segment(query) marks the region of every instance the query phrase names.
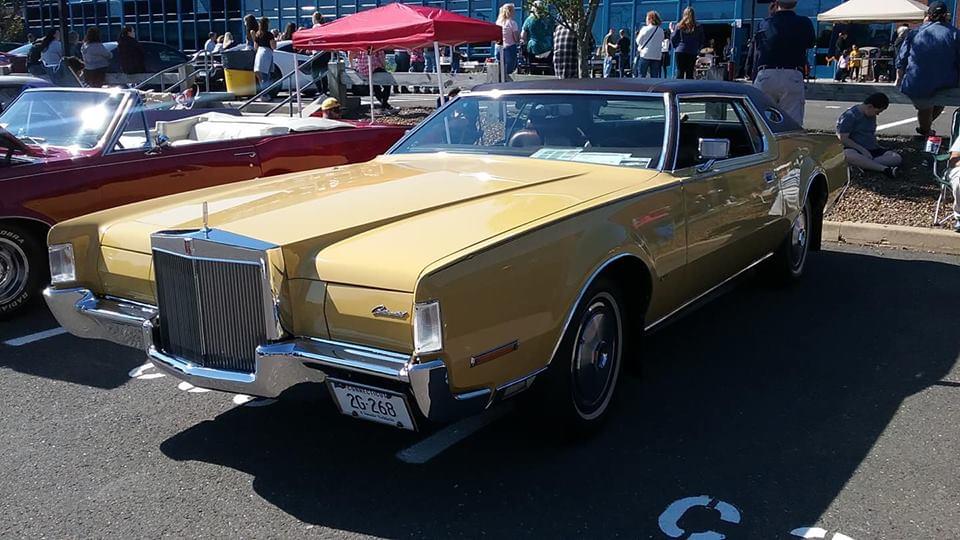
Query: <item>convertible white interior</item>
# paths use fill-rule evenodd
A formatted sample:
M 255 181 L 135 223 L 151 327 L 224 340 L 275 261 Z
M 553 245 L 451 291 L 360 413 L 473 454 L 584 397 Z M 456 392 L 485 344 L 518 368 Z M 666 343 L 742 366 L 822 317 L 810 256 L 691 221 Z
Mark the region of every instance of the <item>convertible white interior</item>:
M 237 116 L 221 113 L 211 112 L 172 121 L 157 121 L 155 129 L 157 136 L 164 136 L 172 146 L 180 146 L 204 142 L 266 137 L 286 134 L 295 132 L 322 131 L 355 127 L 350 123 L 327 119 L 310 117 L 306 118 L 277 118 L 246 116 Z

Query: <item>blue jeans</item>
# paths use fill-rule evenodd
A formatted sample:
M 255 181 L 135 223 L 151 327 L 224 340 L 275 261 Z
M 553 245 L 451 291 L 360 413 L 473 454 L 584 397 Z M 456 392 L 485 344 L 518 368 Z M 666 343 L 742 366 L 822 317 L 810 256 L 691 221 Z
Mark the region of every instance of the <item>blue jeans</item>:
M 272 82 L 270 73 L 262 72 L 258 72 L 259 82 L 257 88 L 258 93 L 266 89 Z
M 659 78 L 663 75 L 661 74 L 662 66 L 662 60 L 651 60 L 640 58 L 639 61 L 639 70 L 636 76 L 639 77 L 644 77 Z
M 610 78 L 613 68 L 614 64 L 614 57 L 610 56 L 606 56 L 603 61 L 603 78 Z
M 504 73 L 508 75 L 512 73 L 516 70 L 518 63 L 519 46 L 515 44 L 503 48 Z M 495 50 L 496 55 L 496 61 L 500 62 L 500 47 L 498 44 Z

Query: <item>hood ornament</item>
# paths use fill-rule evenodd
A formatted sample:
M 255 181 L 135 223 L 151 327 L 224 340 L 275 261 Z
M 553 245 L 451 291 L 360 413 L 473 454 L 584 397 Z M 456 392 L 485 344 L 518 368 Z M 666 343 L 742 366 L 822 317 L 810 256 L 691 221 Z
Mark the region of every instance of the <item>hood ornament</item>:
M 409 312 L 400 310 L 394 311 L 389 309 L 384 305 L 381 304 L 373 308 L 371 312 L 374 317 L 397 319 L 398 320 L 406 320 L 409 316 Z
M 209 228 L 208 221 L 208 204 L 206 200 L 202 204 L 202 232 L 204 233 L 205 237 L 209 237 L 209 233 L 211 229 Z

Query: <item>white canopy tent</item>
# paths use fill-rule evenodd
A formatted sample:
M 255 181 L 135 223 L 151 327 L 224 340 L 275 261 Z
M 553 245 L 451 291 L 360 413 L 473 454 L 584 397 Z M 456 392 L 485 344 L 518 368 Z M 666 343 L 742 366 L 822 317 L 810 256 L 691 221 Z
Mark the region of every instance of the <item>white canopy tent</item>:
M 927 11 L 927 6 L 915 0 L 849 0 L 834 8 L 817 16 L 818 22 L 893 22 L 922 21 Z

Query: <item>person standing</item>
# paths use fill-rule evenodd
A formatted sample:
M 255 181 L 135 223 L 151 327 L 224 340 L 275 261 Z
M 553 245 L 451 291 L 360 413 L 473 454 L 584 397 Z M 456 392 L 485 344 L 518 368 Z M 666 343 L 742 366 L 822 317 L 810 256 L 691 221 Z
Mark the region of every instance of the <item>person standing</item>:
M 244 31 L 244 44 L 246 50 L 255 50 L 256 46 L 255 44 L 257 32 L 259 31 L 259 25 L 256 18 L 253 14 L 248 14 L 243 17 Z
M 502 41 L 504 68 L 504 73 L 508 75 L 513 73 L 517 68 L 520 37 L 518 25 L 514 19 L 515 13 L 515 6 L 511 3 L 507 3 L 500 8 L 496 24 L 502 28 Z M 499 62 L 499 53 L 497 60 Z
M 657 78 L 661 76 L 662 56 L 662 44 L 664 40 L 664 33 L 660 16 L 656 11 L 649 11 L 646 16 L 646 25 L 638 32 L 636 40 L 637 48 L 637 67 L 633 75 L 637 77 L 650 77 Z
M 93 26 L 88 28 L 81 50 L 81 55 L 84 63 L 83 74 L 83 78 L 88 86 L 94 88 L 101 88 L 105 83 L 105 79 L 107 70 L 112 59 L 112 53 L 104 47 L 101 41 L 101 35 L 98 27 Z
M 848 40 L 848 35 L 844 32 L 840 32 L 836 40 L 833 50 L 833 56 L 840 57 L 838 56 L 842 55 L 847 48 Z
M 932 124 L 944 110 L 943 101 L 938 94 L 943 90 L 956 88 L 960 79 L 960 36 L 957 29 L 950 22 L 950 14 L 945 3 L 940 0 L 935 0 L 928 5 L 926 22 L 917 29 L 912 31 L 904 40 L 898 55 L 897 64 L 897 83 L 902 93 L 909 97 L 917 110 L 918 124 L 917 133 L 925 138 L 933 133 Z
M 613 71 L 614 62 L 616 58 L 617 49 L 616 40 L 617 42 L 617 37 L 613 28 L 610 28 L 604 38 L 601 44 L 603 61 L 603 78 L 609 78 Z
M 369 55 L 367 51 L 361 51 L 355 56 L 354 67 L 357 73 L 365 79 L 369 79 L 370 73 L 386 72 L 386 60 L 384 50 L 378 50 Z M 381 108 L 385 110 L 393 109 L 388 102 L 390 95 L 391 87 L 386 85 L 374 85 L 373 90 L 374 96 Z M 371 109 L 374 105 L 371 102 Z
M 662 55 L 661 73 L 659 77 L 666 78 L 667 76 L 668 69 L 671 65 L 671 48 L 672 44 L 671 33 L 670 29 L 664 29 L 664 38 L 661 49 Z
M 144 51 L 141 44 L 136 39 L 133 27 L 128 25 L 124 27 L 118 39 L 117 51 L 121 72 L 128 74 L 138 74 L 146 72 Z
M 694 79 L 696 62 L 700 50 L 704 43 L 704 28 L 696 22 L 696 16 L 693 8 L 687 6 L 684 10 L 680 23 L 676 25 L 671 24 L 671 42 L 676 53 L 677 73 L 677 79 Z
M 775 0 L 771 5 L 771 15 L 759 23 L 753 44 L 754 86 L 767 94 L 780 109 L 802 126 L 804 121 L 805 105 L 804 70 L 807 64 L 807 50 L 816 46 L 816 36 L 813 24 L 809 18 L 797 15 L 795 11 L 797 0 Z
M 617 68 L 619 77 L 625 77 L 627 69 L 630 65 L 631 51 L 631 41 L 629 33 L 626 29 L 621 29 L 619 35 L 619 39 L 617 42 L 617 59 L 618 57 Z
M 204 44 L 204 50 L 208 53 L 213 53 L 217 46 L 217 34 L 214 32 L 208 32 L 208 40 Z
M 273 53 L 276 46 L 276 40 L 269 28 L 269 19 L 263 16 L 258 23 L 258 30 L 255 36 L 255 49 L 254 70 L 258 83 L 258 93 L 266 89 L 272 83 L 273 59 Z M 262 98 L 265 102 L 270 100 L 269 96 L 265 96 Z
M 551 61 L 549 57 L 553 49 L 553 39 L 554 27 L 552 19 L 541 0 L 533 2 L 533 8 L 522 26 L 520 39 L 529 62 L 533 62 L 534 58 L 545 58 L 547 62 Z
M 60 30 L 51 30 L 45 37 L 41 43 L 41 51 L 40 59 L 48 77 L 52 78 L 57 70 L 64 56 L 63 44 L 60 40 Z
M 553 36 L 553 64 L 555 76 L 560 79 L 566 79 L 577 78 L 579 74 L 579 65 L 578 46 L 576 36 L 570 29 L 562 24 L 556 24 Z
M 297 28 L 296 24 L 290 21 L 285 27 L 281 37 L 281 41 L 293 41 L 293 35 Z
M 81 44 L 79 41 L 79 36 L 77 32 L 71 30 L 68 34 L 68 39 L 64 54 L 65 57 L 72 57 L 81 58 L 82 54 L 81 49 Z

